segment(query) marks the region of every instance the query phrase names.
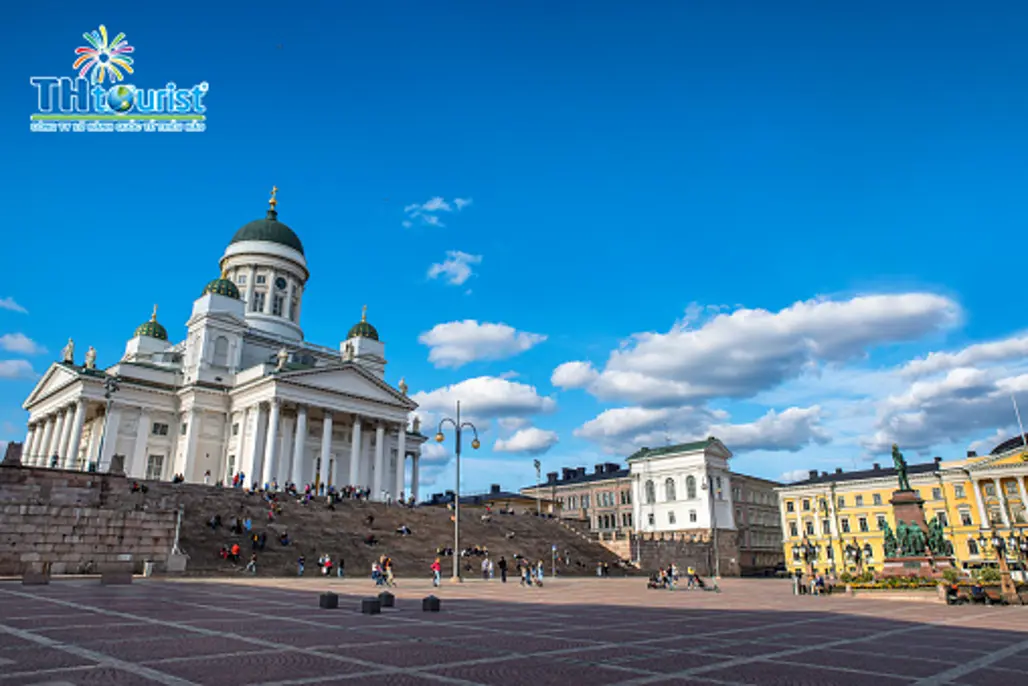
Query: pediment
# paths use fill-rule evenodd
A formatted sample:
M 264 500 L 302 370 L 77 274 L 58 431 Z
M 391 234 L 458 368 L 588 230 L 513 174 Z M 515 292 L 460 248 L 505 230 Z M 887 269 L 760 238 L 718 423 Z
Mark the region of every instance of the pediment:
M 966 466 L 969 470 L 974 471 L 989 468 L 1016 466 L 1021 466 L 1028 462 L 1028 450 L 1021 450 L 1015 451 L 1004 454 L 991 456 Z
M 79 376 L 77 372 L 57 363 L 53 363 L 37 384 L 22 406 L 27 408 L 78 380 Z
M 295 371 L 277 375 L 279 381 L 310 387 L 362 398 L 377 402 L 405 408 L 411 410 L 416 409 L 417 405 L 409 398 L 376 377 L 352 363 L 346 363 L 341 365 L 324 368 Z

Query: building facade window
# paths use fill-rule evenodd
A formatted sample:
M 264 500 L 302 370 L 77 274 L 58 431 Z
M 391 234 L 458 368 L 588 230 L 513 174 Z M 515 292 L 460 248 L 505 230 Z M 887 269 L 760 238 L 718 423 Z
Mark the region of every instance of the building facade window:
M 161 436 L 167 436 L 169 429 L 169 425 L 165 423 L 153 423 L 151 431 L 152 435 Z
M 810 500 L 805 498 L 802 502 L 802 507 L 803 511 L 810 511 Z
M 236 279 L 237 284 L 241 285 L 245 285 L 247 282 L 247 276 L 244 274 L 239 274 Z
M 674 511 L 669 511 L 668 514 L 668 521 L 670 525 L 674 525 L 676 523 Z
M 809 520 L 805 522 L 805 529 L 807 536 L 811 536 L 815 535 L 815 530 L 813 521 Z
M 282 316 L 283 312 L 283 304 L 284 298 L 280 295 L 274 295 L 272 302 L 272 314 L 276 316 Z
M 946 512 L 941 511 L 936 513 L 936 517 L 939 523 L 944 527 L 949 526 L 948 519 Z
M 668 502 L 676 500 L 675 485 L 673 478 L 667 478 L 664 485 L 665 489 L 665 497 Z
M 648 480 L 645 484 L 645 498 L 646 504 L 655 504 L 655 486 L 653 480 Z
M 232 428 L 232 436 L 237 436 L 239 432 L 239 423 L 233 423 Z
M 850 533 L 850 522 L 848 518 L 844 518 L 839 521 L 842 533 Z
M 968 546 L 969 554 L 975 556 L 979 555 L 979 551 L 977 543 L 973 538 L 968 538 Z
M 954 487 L 954 494 L 956 498 L 961 499 L 966 498 L 965 490 L 964 486 L 960 484 L 956 484 Z
M 790 522 L 789 525 L 790 535 L 794 538 L 798 537 L 798 528 L 796 522 Z M 694 515 L 694 510 L 693 513 Z
M 838 496 L 837 501 L 837 509 L 844 509 L 845 507 L 845 497 L 843 496 Z
M 822 533 L 827 536 L 831 534 L 831 528 L 829 519 L 822 519 Z
M 973 526 L 973 521 L 972 516 L 970 510 L 961 509 L 959 514 L 962 526 Z
M 163 467 L 164 455 L 150 455 L 147 460 L 146 477 L 147 480 L 160 480 L 163 475 Z
M 265 293 L 261 292 L 254 292 L 252 298 L 251 307 L 251 311 L 257 312 L 261 312 L 264 310 L 265 300 Z
M 877 522 L 877 527 L 879 531 L 884 530 L 887 524 L 887 521 L 885 515 L 878 514 L 876 518 Z
M 648 523 L 651 528 L 655 525 L 655 517 L 653 513 L 649 513 L 648 516 Z
M 863 496 L 861 495 L 856 495 L 855 498 L 855 507 L 859 507 L 863 506 Z
M 686 479 L 686 483 L 687 499 L 696 499 L 696 480 L 694 476 L 690 475 Z
M 881 494 L 877 493 L 876 493 L 872 495 L 872 501 L 874 505 L 881 505 L 882 503 L 882 499 Z
M 858 527 L 861 532 L 869 532 L 868 522 L 866 517 L 860 517 L 858 520 Z
M 942 489 L 937 487 L 932 489 L 932 496 L 933 500 L 942 500 Z
M 789 513 L 793 513 L 795 510 L 794 502 L 790 500 L 791 501 L 786 501 L 786 511 Z
M 689 515 L 690 522 L 694 523 L 697 522 L 697 512 L 694 510 L 690 510 Z

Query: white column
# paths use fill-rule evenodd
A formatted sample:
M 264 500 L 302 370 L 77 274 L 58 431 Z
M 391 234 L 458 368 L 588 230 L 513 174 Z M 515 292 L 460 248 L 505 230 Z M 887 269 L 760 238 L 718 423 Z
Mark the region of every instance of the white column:
M 293 458 L 292 481 L 296 484 L 298 488 L 302 489 L 306 483 L 306 478 L 309 472 L 306 466 L 305 453 L 305 445 L 307 433 L 307 407 L 303 405 L 299 405 L 298 410 L 293 449 Z
M 57 452 L 60 459 L 58 465 L 61 469 L 68 463 L 68 451 L 74 417 L 74 406 L 71 407 L 65 408 L 64 413 L 65 419 L 63 429 L 60 436 Z
M 108 470 L 110 466 L 111 458 L 116 451 L 117 439 L 119 431 L 121 412 L 118 406 L 112 404 L 110 408 L 110 415 L 105 419 L 103 445 L 102 453 L 97 468 L 97 472 L 104 472 Z M 192 422 L 190 422 L 189 430 L 192 430 Z
M 396 465 L 395 483 L 393 493 L 393 497 L 398 500 L 401 498 L 404 491 L 404 473 L 406 453 L 406 422 L 400 424 L 398 434 L 398 441 Z
M 375 465 L 373 477 L 372 500 L 376 500 L 385 501 L 381 492 L 388 487 L 388 483 L 385 477 L 385 467 L 384 463 L 385 449 L 385 427 L 380 421 L 376 427 Z
M 1002 486 L 1000 478 L 994 476 L 993 481 L 995 486 L 999 503 L 1001 518 L 1005 527 L 1010 527 L 1010 520 L 1008 512 L 1006 498 Z
M 419 469 L 420 455 L 416 454 L 412 456 L 412 466 L 411 489 L 412 494 L 416 502 L 418 502 L 419 496 Z
M 30 424 L 27 429 L 27 433 L 22 445 L 22 452 L 21 463 L 27 466 L 30 464 L 29 457 L 31 446 L 35 432 L 35 427 Z
M 266 483 L 269 487 L 276 474 L 280 416 L 280 405 L 278 399 L 272 399 L 271 404 L 270 413 L 266 435 L 266 442 L 263 469 L 262 488 Z
M 66 419 L 66 411 L 62 409 L 56 413 L 56 420 L 54 429 L 51 435 L 45 458 L 46 458 L 46 466 L 50 466 L 52 456 L 59 453 L 60 444 L 63 434 L 64 426 Z M 58 467 L 61 465 L 58 461 Z
M 1025 486 L 1024 477 L 1019 475 L 1017 478 L 1017 483 L 1019 490 L 1022 506 L 1022 513 L 1023 511 L 1028 518 L 1028 493 Z
M 194 478 L 193 470 L 195 469 L 197 458 L 196 452 L 199 434 L 199 424 L 201 420 L 201 413 L 195 409 L 191 409 L 186 416 L 186 422 L 185 445 L 182 458 L 178 464 L 178 473 L 182 475 L 185 479 L 190 480 Z
M 360 470 L 359 472 L 361 454 L 362 440 L 361 430 L 362 426 L 362 418 L 358 415 L 354 415 L 351 437 L 351 452 L 349 468 L 349 486 L 359 486 Z
M 138 479 L 145 478 L 147 463 L 147 444 L 151 429 L 150 416 L 146 410 L 142 409 L 139 418 L 132 455 L 125 466 L 125 472 L 128 477 Z
M 64 469 L 75 469 L 80 451 L 84 422 L 87 410 L 86 401 L 80 398 L 76 403 L 73 423 L 73 427 L 64 465 Z
M 372 450 L 372 434 L 370 431 L 363 434 L 361 450 L 362 461 L 359 467 L 360 471 L 360 485 L 373 492 L 372 485 L 372 475 L 374 464 L 374 456 Z
M 971 481 L 974 492 L 975 498 L 980 519 L 980 528 L 984 529 L 991 527 L 990 521 L 985 508 L 981 490 L 981 483 L 972 479 Z
M 293 439 L 296 422 L 295 418 L 280 415 L 279 442 L 277 457 L 277 469 L 276 476 L 280 488 L 284 488 L 285 484 L 291 480 L 292 454 L 293 456 Z
M 253 295 L 255 291 L 256 265 L 251 265 L 249 271 L 247 281 L 245 313 L 252 311 Z
M 338 465 L 333 463 L 331 473 L 329 471 L 331 455 L 331 447 L 333 432 L 333 417 L 332 412 L 326 409 L 324 413 L 321 448 L 320 452 L 322 480 L 338 487 Z
M 274 283 L 276 276 L 276 272 L 272 272 L 267 276 L 267 280 L 265 292 L 266 298 L 265 298 L 263 314 L 272 314 L 272 302 L 274 295 Z

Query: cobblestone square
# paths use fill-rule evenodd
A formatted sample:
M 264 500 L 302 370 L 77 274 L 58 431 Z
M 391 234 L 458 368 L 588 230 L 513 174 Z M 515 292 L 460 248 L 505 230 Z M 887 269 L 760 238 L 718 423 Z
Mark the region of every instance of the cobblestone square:
M 697 591 L 647 591 L 643 579 L 553 579 L 540 589 L 474 579 L 433 589 L 427 581 L 402 579 L 394 590 L 397 605 L 373 617 L 359 613 L 359 600 L 377 591 L 368 580 L 281 579 L 183 580 L 138 579 L 130 586 L 101 586 L 96 579 L 59 579 L 44 587 L 0 582 L 0 686 L 244 685 L 371 684 L 398 686 L 438 683 L 471 685 L 622 684 L 626 685 L 695 684 L 794 686 L 806 685 L 941 686 L 1028 682 L 1028 607 L 949 607 L 938 603 L 840 596 L 794 598 L 787 581 L 755 579 L 725 579 L 720 593 Z M 338 610 L 320 610 L 317 596 L 328 589 L 341 595 Z M 432 592 L 443 600 L 441 613 L 422 613 L 420 599 Z

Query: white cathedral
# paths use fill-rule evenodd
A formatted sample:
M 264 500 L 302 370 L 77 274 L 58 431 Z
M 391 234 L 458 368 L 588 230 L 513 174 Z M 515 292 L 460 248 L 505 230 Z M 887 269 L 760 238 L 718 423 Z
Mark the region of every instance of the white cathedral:
M 108 472 L 116 455 L 129 478 L 169 480 L 180 474 L 188 482 L 230 483 L 241 472 L 246 484 L 318 484 L 369 487 L 373 499 L 417 496 L 420 448 L 426 438 L 420 434 L 417 417 L 410 428 L 407 421 L 418 405 L 409 398 L 403 378 L 395 388 L 385 381 L 384 345 L 364 312 L 337 350 L 305 342 L 300 323 L 302 298 L 309 274 L 302 244 L 296 234 L 278 219 L 274 188 L 266 218 L 245 224 L 233 237 L 220 260 L 221 277 L 207 284 L 193 306 L 185 340 L 172 344 L 156 313 L 136 330 L 118 364 L 98 370 L 95 350 L 90 348 L 78 365 L 70 339 L 59 362 L 52 364 L 23 405 L 30 414 L 22 461 L 30 466 Z M 411 457 L 411 484 L 405 489 L 405 458 Z

